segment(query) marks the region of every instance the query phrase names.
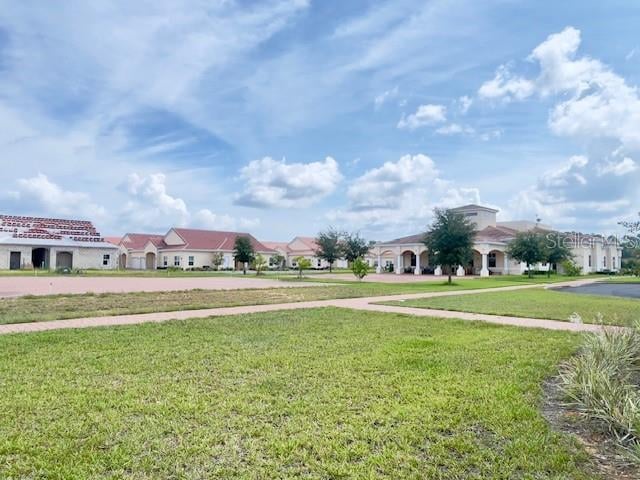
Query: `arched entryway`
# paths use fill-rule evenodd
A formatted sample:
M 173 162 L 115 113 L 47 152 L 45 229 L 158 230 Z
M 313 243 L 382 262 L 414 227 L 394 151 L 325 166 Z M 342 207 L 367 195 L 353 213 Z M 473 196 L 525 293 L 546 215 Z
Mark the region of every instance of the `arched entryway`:
M 416 254 L 411 250 L 406 250 L 401 253 L 402 261 L 402 265 L 401 265 L 403 273 L 414 273 L 417 262 Z
M 34 268 L 43 269 L 49 269 L 50 263 L 50 254 L 49 249 L 45 248 L 33 248 L 32 251 L 32 264 Z
M 155 253 L 150 252 L 146 254 L 145 267 L 148 270 L 152 270 L 156 268 L 156 257 Z
M 124 253 L 122 253 L 119 257 L 119 268 L 122 269 L 126 269 L 127 265 L 127 255 Z
M 70 252 L 58 252 L 56 255 L 56 268 L 61 269 L 67 268 L 72 270 L 73 264 L 73 254 Z

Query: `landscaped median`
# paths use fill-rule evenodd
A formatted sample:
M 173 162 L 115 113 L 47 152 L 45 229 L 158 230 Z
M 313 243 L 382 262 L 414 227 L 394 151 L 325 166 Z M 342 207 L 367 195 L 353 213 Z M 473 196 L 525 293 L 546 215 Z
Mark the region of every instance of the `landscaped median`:
M 284 478 L 536 478 L 587 479 L 598 478 L 586 453 L 573 438 L 553 431 L 539 412 L 543 380 L 557 373 L 557 365 L 575 351 L 581 337 L 569 333 L 507 327 L 478 323 L 326 308 L 109 328 L 58 331 L 0 337 L 0 412 L 0 477 L 5 478 Z
M 534 288 L 514 291 L 489 292 L 441 297 L 435 297 L 401 301 L 381 302 L 383 304 L 408 307 L 499 315 L 568 321 L 577 314 L 586 323 L 600 323 L 619 325 L 628 325 L 640 319 L 640 300 L 606 296 L 576 294 L 540 288 Z
M 305 288 L 278 288 L 223 290 L 194 290 L 159 292 L 147 292 L 34 296 L 0 299 L 0 324 L 32 322 L 77 318 L 200 309 L 298 302 L 318 300 L 367 297 L 409 293 L 441 292 L 502 287 L 520 285 L 529 283 L 522 277 L 494 279 L 468 279 L 460 280 L 451 285 L 440 282 L 420 282 L 388 284 L 384 283 L 346 282 L 340 284 L 316 286 L 305 286 Z

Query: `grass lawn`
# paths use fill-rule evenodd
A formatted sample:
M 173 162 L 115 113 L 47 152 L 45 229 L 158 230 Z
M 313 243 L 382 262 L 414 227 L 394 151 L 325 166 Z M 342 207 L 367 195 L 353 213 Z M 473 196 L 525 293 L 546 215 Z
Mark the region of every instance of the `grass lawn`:
M 597 321 L 597 314 L 602 313 L 604 322 L 608 324 L 627 325 L 636 320 L 640 320 L 640 300 L 559 292 L 536 288 L 516 291 L 494 292 L 446 297 L 411 300 L 400 302 L 384 302 L 390 304 L 411 307 L 431 308 L 458 311 L 560 320 L 567 321 L 569 316 L 574 312 L 579 313 L 585 323 L 593 323 Z
M 253 478 L 526 479 L 576 479 L 599 478 L 589 471 L 589 459 L 573 438 L 552 431 L 539 412 L 542 380 L 555 373 L 558 363 L 576 350 L 580 337 L 567 333 L 336 309 L 320 309 L 120 327 L 0 336 L 0 477 L 70 479 L 105 478 Z
M 198 290 L 158 292 L 112 293 L 102 294 L 31 296 L 12 298 L 0 298 L 0 324 L 19 323 L 124 314 L 143 313 L 237 306 L 283 303 L 341 298 L 350 298 L 408 293 L 456 290 L 481 289 L 521 284 L 523 280 L 519 276 L 510 281 L 506 278 L 471 279 L 459 280 L 451 285 L 441 282 L 418 282 L 393 284 L 366 282 L 342 282 L 329 286 L 233 290 L 228 291 Z

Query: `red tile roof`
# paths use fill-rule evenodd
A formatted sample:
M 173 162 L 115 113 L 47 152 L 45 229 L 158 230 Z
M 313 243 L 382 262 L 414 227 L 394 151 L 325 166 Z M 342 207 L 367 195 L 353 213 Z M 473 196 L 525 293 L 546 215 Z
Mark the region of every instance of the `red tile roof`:
M 319 245 L 317 243 L 315 238 L 311 237 L 297 236 L 288 244 L 291 251 L 305 251 L 299 249 L 295 250 L 290 247 L 291 244 L 297 240 L 303 243 L 308 248 L 304 250 L 310 250 L 315 251 L 319 249 Z
M 290 249 L 287 242 L 280 242 L 262 241 L 261 243 L 266 247 L 273 250 L 289 252 L 291 250 Z
M 170 246 L 166 247 L 186 250 L 190 249 L 201 250 L 225 250 L 232 251 L 237 237 L 248 237 L 253 247 L 256 252 L 275 253 L 275 251 L 260 242 L 248 233 L 204 230 L 179 228 L 172 229 L 184 240 L 185 244 L 176 246 Z
M 123 237 L 117 236 L 119 237 L 113 236 L 105 236 L 104 239 L 107 242 L 113 245 L 117 245 L 116 246 L 120 245 L 120 243 Z
M 66 238 L 76 242 L 89 243 L 104 242 L 103 238 L 90 221 L 62 219 L 39 217 L 18 216 L 8 215 L 0 215 L 0 232 L 10 233 L 13 238 L 45 240 L 60 240 Z
M 151 241 L 156 247 L 162 247 L 164 244 L 164 235 L 141 233 L 127 233 L 122 239 L 120 243 L 128 249 L 133 250 L 143 250 L 147 243 Z

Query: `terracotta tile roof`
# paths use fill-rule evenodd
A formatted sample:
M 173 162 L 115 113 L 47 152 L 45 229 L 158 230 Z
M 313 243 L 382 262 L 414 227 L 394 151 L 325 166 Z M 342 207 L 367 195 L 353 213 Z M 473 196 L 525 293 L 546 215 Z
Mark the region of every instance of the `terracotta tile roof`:
M 120 243 L 123 237 L 117 236 L 105 236 L 104 239 L 107 242 L 113 245 L 117 245 L 116 246 L 120 245 Z
M 290 249 L 287 242 L 280 242 L 262 241 L 261 243 L 266 247 L 273 250 L 289 252 L 291 250 Z
M 172 246 L 167 248 L 206 250 L 223 250 L 232 251 L 237 237 L 243 236 L 248 237 L 253 247 L 256 252 L 275 253 L 273 249 L 269 248 L 260 242 L 249 233 L 205 230 L 181 228 L 172 229 L 185 241 L 184 245 Z
M 68 241 L 83 243 L 104 243 L 104 239 L 90 221 L 52 218 L 6 215 L 0 215 L 0 233 L 7 234 L 13 238 L 24 240 L 47 240 L 58 241 L 66 239 Z
M 289 244 L 289 246 L 294 242 L 297 240 L 301 242 L 307 247 L 305 250 L 309 250 L 316 251 L 319 247 L 314 237 L 296 236 Z M 300 249 L 294 250 L 293 248 L 289 247 L 291 251 L 305 251 Z
M 502 242 L 506 242 L 514 238 L 518 232 L 514 229 L 506 227 L 496 226 L 489 226 L 477 232 L 476 231 L 475 241 Z
M 164 235 L 141 233 L 127 233 L 122 239 L 120 243 L 128 249 L 133 250 L 143 250 L 147 243 L 150 241 L 157 247 L 161 247 L 164 246 Z
M 402 237 L 385 242 L 381 242 L 381 244 L 414 244 L 423 243 L 426 233 L 424 232 L 404 237 Z

